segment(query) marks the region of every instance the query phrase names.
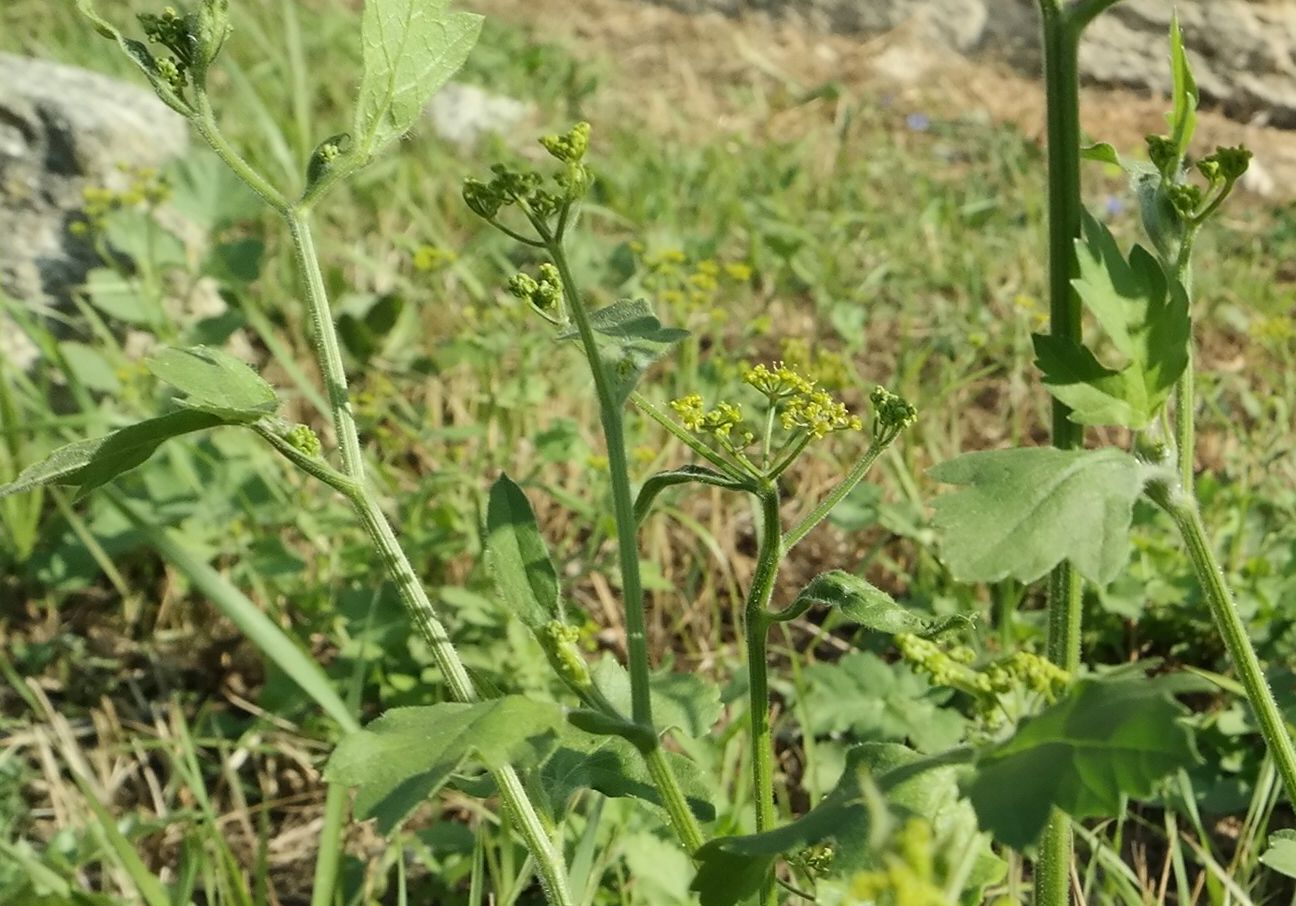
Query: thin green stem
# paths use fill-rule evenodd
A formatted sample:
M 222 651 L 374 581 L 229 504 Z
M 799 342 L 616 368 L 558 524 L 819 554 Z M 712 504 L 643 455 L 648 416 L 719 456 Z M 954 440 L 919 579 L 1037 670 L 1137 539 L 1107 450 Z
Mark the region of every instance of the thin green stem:
M 785 555 L 824 519 L 858 484 L 866 475 L 886 448 L 887 444 L 872 443 L 845 478 L 806 516 L 792 529 L 783 536 L 781 553 Z
M 701 830 L 668 763 L 653 724 L 650 693 L 650 668 L 645 625 L 644 600 L 639 568 L 636 519 L 630 485 L 621 405 L 613 394 L 611 382 L 600 358 L 588 312 L 581 297 L 560 239 L 549 233 L 540 220 L 535 226 L 546 238 L 549 253 L 560 276 L 568 309 L 576 326 L 594 380 L 609 463 L 627 632 L 627 651 L 631 684 L 632 722 L 653 732 L 654 746 L 642 751 L 651 775 L 659 790 L 677 836 L 690 854 L 696 851 L 703 843 Z
M 197 128 L 225 163 L 286 219 L 303 280 L 307 304 L 311 317 L 318 364 L 323 376 L 342 461 L 341 481 L 333 471 L 322 465 L 306 469 L 340 491 L 351 501 L 398 591 L 412 621 L 429 646 L 454 700 L 467 703 L 479 699 L 467 670 L 451 642 L 367 480 L 357 427 L 349 400 L 343 358 L 306 212 L 287 205 L 282 195 L 236 153 L 220 133 L 204 94 L 199 93 Z M 549 828 L 534 806 L 514 768 L 508 767 L 493 773 L 506 808 L 511 813 L 528 848 L 536 860 L 547 899 L 554 906 L 573 906 L 564 863 L 549 836 Z
M 1191 495 L 1195 492 L 1195 345 L 1191 336 L 1187 345 L 1187 360 L 1184 370 L 1174 387 L 1174 423 L 1176 450 L 1176 460 L 1182 492 Z M 1191 225 L 1183 239 L 1174 269 L 1175 278 L 1183 288 L 1191 315 L 1191 304 L 1193 293 L 1191 259 L 1197 228 Z
M 564 293 L 593 377 L 607 451 L 620 563 L 627 634 L 627 651 L 631 688 L 633 722 L 646 727 L 653 727 L 650 693 L 650 670 L 642 585 L 640 575 L 633 502 L 630 485 L 621 403 L 615 398 L 610 379 L 600 357 L 591 322 L 560 241 L 547 236 L 549 252 L 562 280 Z
M 730 463 L 694 437 L 645 397 L 636 391 L 631 393 L 630 399 L 637 407 L 696 453 L 705 459 L 726 475 L 738 481 L 745 481 L 748 475 L 739 471 Z
M 1215 622 L 1239 676 L 1290 801 L 1296 802 L 1296 748 L 1277 704 L 1218 561 L 1209 543 L 1196 501 L 1189 495 L 1167 493 L 1164 488 L 1154 487 L 1149 494 L 1173 519 L 1185 543 L 1190 560 Z
M 331 784 L 326 795 L 324 822 L 318 843 L 318 852 L 313 876 L 311 906 L 332 906 L 342 855 L 344 851 L 343 835 L 346 825 L 345 819 L 350 803 L 350 791 L 343 785 Z
M 775 485 L 769 483 L 760 491 L 761 535 L 755 571 L 747 597 L 744 622 L 748 676 L 750 735 L 756 827 L 757 833 L 773 829 L 776 817 L 773 790 L 773 760 L 774 752 L 770 714 L 768 681 L 767 645 L 769 631 L 775 619 L 768 609 L 782 553 L 779 493 Z M 772 906 L 777 903 L 775 883 L 772 875 L 764 881 L 759 903 Z
M 1065 8 L 1056 0 L 1040 0 L 1047 111 L 1049 295 L 1051 335 L 1079 342 L 1081 335 L 1081 311 L 1071 283 L 1078 271 L 1073 246 L 1081 232 L 1079 91 L 1078 50 L 1080 33 L 1088 22 L 1110 4 L 1109 0 L 1091 0 Z M 1082 603 L 1080 578 L 1065 560 L 1051 574 L 1049 583 L 1047 652 L 1052 661 L 1070 672 L 1079 664 Z M 1069 879 L 1073 845 L 1070 821 L 1055 809 L 1046 828 L 1041 844 L 1035 872 L 1035 903 L 1039 906 L 1066 906 L 1069 900 Z M 1082 427 L 1070 421 L 1070 408 L 1054 398 L 1052 405 L 1052 443 L 1063 450 L 1083 446 Z

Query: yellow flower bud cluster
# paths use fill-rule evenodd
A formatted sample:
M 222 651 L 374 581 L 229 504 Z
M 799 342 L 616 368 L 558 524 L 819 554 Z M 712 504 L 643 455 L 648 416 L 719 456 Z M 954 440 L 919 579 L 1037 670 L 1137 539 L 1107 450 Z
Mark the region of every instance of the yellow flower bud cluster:
M 723 261 L 712 257 L 692 262 L 683 250 L 673 247 L 646 253 L 644 243 L 635 241 L 629 244 L 630 250 L 641 259 L 645 274 L 643 282 L 646 289 L 654 293 L 664 304 L 677 307 L 686 305 L 692 309 L 702 309 L 715 303 L 726 286 L 748 285 L 752 276 L 751 266 L 742 261 Z
M 848 902 L 876 904 L 880 906 L 955 906 L 956 901 L 946 896 L 937 874 L 934 853 L 937 845 L 930 822 L 917 817 L 908 819 L 894 836 L 888 851 L 882 855 L 880 867 L 854 875 L 850 884 Z
M 102 228 L 105 218 L 114 211 L 142 206 L 152 209 L 171 198 L 171 187 L 167 179 L 154 168 L 122 165 L 117 169 L 128 177 L 128 182 L 124 189 L 116 190 L 101 186 L 87 186 L 82 190 L 84 220 L 73 223 L 71 230 L 76 235 L 83 235 Z
M 592 687 L 593 681 L 586 661 L 579 647 L 580 631 L 577 627 L 568 625 L 559 620 L 551 620 L 541 628 L 539 635 L 540 641 L 555 668 L 563 679 L 576 688 L 587 689 Z

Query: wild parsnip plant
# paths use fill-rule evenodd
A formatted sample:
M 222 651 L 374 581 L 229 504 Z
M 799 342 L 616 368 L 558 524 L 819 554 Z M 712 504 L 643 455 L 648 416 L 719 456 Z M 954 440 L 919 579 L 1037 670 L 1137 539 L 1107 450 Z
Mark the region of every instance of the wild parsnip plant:
M 152 374 L 179 393 L 171 410 L 103 437 L 66 445 L 0 488 L 0 498 L 52 484 L 72 485 L 83 496 L 144 462 L 168 439 L 220 427 L 244 428 L 348 501 L 448 688 L 451 702 L 390 710 L 362 729 L 322 675 L 258 610 L 161 532 L 150 538 L 334 719 L 343 735 L 325 770 L 331 786 L 315 879 L 314 903 L 334 903 L 345 809 L 354 789 L 354 813 L 390 835 L 424 800 L 445 788 L 500 800 L 550 904 L 592 903 L 588 825 L 577 844 L 567 818 L 583 804 L 578 791 L 639 800 L 694 863 L 691 888 L 704 906 L 810 900 L 889 904 L 975 903 L 1016 892 L 1001 885 L 1012 850 L 1036 858 L 1034 902 L 1054 906 L 1069 899 L 1072 820 L 1121 814 L 1129 799 L 1147 797 L 1198 757 L 1174 694 L 1200 686 L 1176 676 L 1149 679 L 1141 668 L 1087 669 L 1080 656 L 1080 580 L 1107 584 L 1125 568 L 1134 502 L 1144 496 L 1167 513 L 1179 531 L 1290 799 L 1296 791 L 1296 754 L 1202 527 L 1194 491 L 1191 256 L 1197 234 L 1246 170 L 1246 150 L 1221 148 L 1187 166 L 1197 95 L 1177 27 L 1170 34 L 1176 91 L 1168 135 L 1148 138 L 1150 163 L 1128 163 L 1103 144 L 1083 153 L 1128 170 L 1153 249 L 1123 252 L 1107 229 L 1080 209 L 1076 53 L 1082 29 L 1115 0 L 1042 0 L 1048 93 L 1052 323 L 1035 341 L 1036 362 L 1055 401 L 1055 446 L 967 454 L 935 468 L 932 477 L 960 488 L 934 501 L 942 557 L 957 580 L 1030 583 L 1051 574 L 1048 658 L 1023 650 L 977 651 L 969 616 L 919 613 L 845 569 L 822 572 L 787 601 L 775 601 L 780 572 L 804 539 L 842 504 L 919 416 L 912 405 L 882 386 L 871 391 L 867 418 L 853 413 L 808 371 L 783 361 L 751 365 L 718 400 L 691 391 L 662 403 L 638 385 L 687 333 L 662 323 L 644 298 L 593 307 L 568 252 L 593 180 L 588 123 L 542 139 L 553 173 L 501 163 L 462 187 L 467 206 L 534 259 L 506 285 L 563 348 L 583 357 L 599 412 L 617 551 L 615 587 L 626 632 L 624 663 L 609 654 L 594 662 L 526 491 L 505 474 L 490 487 L 484 527 L 486 565 L 499 599 L 535 639 L 564 695 L 559 702 L 483 688 L 470 674 L 371 483 L 310 220 L 317 205 L 411 127 L 429 96 L 463 63 L 477 38 L 480 18 L 447 10 L 446 0 L 366 0 L 361 34 L 364 70 L 351 129 L 322 140 L 304 165 L 300 192 L 276 185 L 234 151 L 217 122 L 206 78 L 231 32 L 227 0 L 202 0 L 192 12 L 143 15 L 133 38 L 78 0 L 84 14 L 133 61 L 165 102 L 188 119 L 226 165 L 284 220 L 300 274 L 332 438 L 280 418 L 277 391 L 227 351 L 203 346 L 160 350 L 147 361 Z M 656 670 L 650 660 L 638 534 L 664 496 L 698 486 L 735 494 L 753 510 L 757 553 L 737 632 L 746 677 L 738 685 L 751 788 L 735 798 L 750 814 L 717 816 L 722 781 L 684 753 L 721 718 L 721 689 L 701 676 Z M 772 671 L 789 665 L 771 655 L 770 636 L 819 606 L 949 694 L 958 742 L 911 732 L 909 742 L 867 742 L 850 747 L 837 785 L 798 816 L 776 798 Z M 697 458 L 649 476 L 631 475 L 627 418 L 651 421 Z M 790 491 L 799 458 L 818 446 L 847 451 L 861 434 L 863 447 L 833 487 L 816 501 Z M 174 899 L 116 836 L 112 838 L 150 906 Z M 1087 425 L 1126 429 L 1130 447 L 1082 448 Z M 1281 871 L 1295 863 L 1296 838 L 1276 835 L 1266 862 Z M 1082 309 L 1103 329 L 1105 344 L 1087 347 L 1080 338 Z M 853 670 L 852 655 L 823 671 Z

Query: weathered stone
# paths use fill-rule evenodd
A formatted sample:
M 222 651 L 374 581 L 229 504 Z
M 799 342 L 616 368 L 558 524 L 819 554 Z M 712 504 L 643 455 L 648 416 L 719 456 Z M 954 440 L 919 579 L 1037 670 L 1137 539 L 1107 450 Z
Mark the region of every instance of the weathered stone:
M 69 233 L 68 227 L 82 206 L 82 191 L 88 185 L 120 187 L 125 178 L 120 167 L 155 167 L 184 151 L 188 140 L 188 124 L 145 89 L 82 69 L 39 59 L 0 54 L 0 291 L 31 308 L 60 303 L 98 262 L 88 244 Z M 24 355 L 14 341 L 18 333 L 12 324 L 0 323 L 0 354 L 16 359 Z
M 1124 0 L 1102 14 L 1086 31 L 1081 54 L 1082 75 L 1092 84 L 1170 91 L 1166 44 L 1171 14 L 1178 12 L 1204 101 L 1234 118 L 1296 129 L 1296 0 Z M 686 11 L 716 10 L 727 14 L 762 13 L 844 33 L 876 34 L 904 26 L 917 26 L 921 33 L 949 48 L 1003 58 L 1027 72 L 1039 72 L 1038 0 L 655 0 Z
M 429 102 L 425 111 L 433 129 L 440 138 L 464 149 L 471 149 L 486 135 L 506 135 L 534 112 L 533 105 L 516 99 L 491 93 L 475 86 L 451 81 L 438 91 Z

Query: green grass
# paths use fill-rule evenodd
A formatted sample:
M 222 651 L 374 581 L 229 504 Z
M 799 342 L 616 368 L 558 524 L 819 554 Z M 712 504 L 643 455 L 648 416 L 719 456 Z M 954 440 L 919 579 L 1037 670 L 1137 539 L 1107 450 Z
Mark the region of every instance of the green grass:
M 540 129 L 594 117 L 596 190 L 572 256 L 597 300 L 649 291 L 668 320 L 694 330 L 678 362 L 659 369 L 648 393 L 661 401 L 696 389 L 712 399 L 734 384 L 738 359 L 774 359 L 805 343 L 854 405 L 879 381 L 907 395 L 924 416 L 888 461 L 881 494 L 860 493 L 847 519 L 811 538 L 788 583 L 830 567 L 860 568 L 916 608 L 982 616 L 984 646 L 1042 645 L 1040 601 L 1018 588 L 970 589 L 953 584 L 936 561 L 927 524 L 925 468 L 960 451 L 1042 440 L 1048 403 L 1032 386 L 1028 335 L 1043 316 L 1042 154 L 1024 135 L 967 116 L 908 129 L 904 114 L 858 90 L 785 101 L 785 131 L 694 129 L 685 137 L 608 103 L 618 66 L 597 48 L 552 46 L 518 24 L 491 22 L 463 78 L 535 102 Z M 129 903 L 132 865 L 113 839 L 73 829 L 95 825 L 71 773 L 82 758 L 149 867 L 195 877 L 212 902 L 239 903 L 235 867 L 266 866 L 251 902 L 305 902 L 312 838 L 291 833 L 323 812 L 316 766 L 336 730 L 298 689 L 215 614 L 195 577 L 164 560 L 104 497 L 74 503 L 51 493 L 39 507 L 6 500 L 0 520 L 0 638 L 4 638 L 0 776 L 0 900 L 33 903 L 42 877 Z M 403 312 L 363 369 L 354 355 L 358 412 L 383 495 L 399 504 L 405 539 L 424 582 L 444 595 L 452 630 L 484 684 L 520 690 L 550 683 L 538 649 L 490 600 L 478 558 L 485 488 L 502 469 L 527 484 L 592 636 L 616 646 L 615 615 L 603 603 L 614 562 L 592 403 L 562 390 L 581 380 L 582 364 L 535 331 L 502 282 L 527 261 L 463 207 L 457 185 L 487 156 L 442 147 L 424 130 L 332 198 L 320 212 L 321 254 L 341 311 L 364 312 L 375 296 L 398 296 Z M 363 715 L 441 697 L 428 653 L 409 639 L 395 594 L 374 582 L 375 563 L 343 504 L 283 475 L 281 466 L 248 440 L 221 436 L 168 451 L 119 486 L 314 655 Z M 1203 358 L 1203 501 L 1263 656 L 1284 664 L 1296 655 L 1296 463 L 1289 454 L 1295 384 L 1288 262 L 1296 251 L 1296 224 L 1288 211 L 1241 207 L 1200 243 Z M 1259 746 L 1235 700 L 1210 696 L 1196 716 L 1208 758 L 1158 801 L 1082 835 L 1081 874 L 1090 902 L 1222 902 L 1230 885 L 1264 903 L 1284 892 L 1254 861 L 1278 792 L 1256 777 Z M 228 134 L 257 167 L 290 186 L 318 137 L 343 129 L 358 70 L 354 14 L 335 3 L 237 3 L 239 24 L 213 92 L 229 97 Z M 736 665 L 734 613 L 753 558 L 743 511 L 682 497 L 644 530 L 652 640 L 657 656 L 728 679 Z M 468 891 L 491 891 L 498 902 L 539 902 L 523 860 L 495 817 L 457 794 L 427 808 L 404 837 L 384 846 L 354 833 L 344 874 L 349 892 L 390 902 L 472 902 Z M 76 329 L 100 358 L 76 368 L 78 349 L 34 326 L 36 337 L 75 377 L 64 386 L 48 368 L 26 377 L 0 367 L 0 479 L 64 440 L 152 408 L 158 392 L 121 342 L 118 322 Z M 1224 659 L 1163 518 L 1140 514 L 1138 548 L 1130 576 L 1089 600 L 1086 646 L 1107 664 L 1152 657 L 1224 671 Z M 181 323 L 185 337 L 235 327 L 304 414 L 316 379 L 293 265 L 274 223 L 259 215 L 222 231 L 214 241 L 261 240 L 267 248 L 254 280 L 228 280 L 229 324 Z M 586 848 L 590 903 L 672 903 L 671 879 L 634 883 L 649 826 L 615 801 L 581 810 L 568 845 Z M 12 0 L 0 10 L 0 49 L 41 54 L 128 78 L 127 66 L 64 5 Z M 784 686 L 782 808 L 800 810 L 831 782 L 847 740 L 902 733 L 884 725 L 801 739 L 814 672 Z M 741 741 L 734 737 L 694 754 L 725 781 L 717 805 L 730 816 L 747 783 Z M 847 631 L 800 622 L 778 644 L 834 661 L 856 641 Z M 687 461 L 682 447 L 636 421 L 631 450 L 639 473 Z M 788 477 L 805 488 L 824 488 L 850 457 L 846 446 Z M 698 288 L 710 260 L 750 267 L 749 277 Z M 456 253 L 445 269 L 419 271 L 414 256 L 424 244 Z M 1100 211 L 1122 186 L 1095 168 L 1091 204 Z M 746 85 L 713 86 L 723 103 L 743 109 Z M 113 781 L 97 759 L 120 759 L 131 767 Z M 1130 211 L 1112 214 L 1118 234 L 1134 235 Z M 119 388 L 116 404 L 104 400 L 104 368 Z M 111 8 L 119 21 L 146 4 L 129 2 Z M 80 730 L 64 739 L 55 710 Z M 651 269 L 671 249 L 684 260 Z

